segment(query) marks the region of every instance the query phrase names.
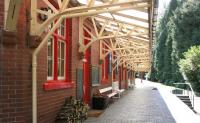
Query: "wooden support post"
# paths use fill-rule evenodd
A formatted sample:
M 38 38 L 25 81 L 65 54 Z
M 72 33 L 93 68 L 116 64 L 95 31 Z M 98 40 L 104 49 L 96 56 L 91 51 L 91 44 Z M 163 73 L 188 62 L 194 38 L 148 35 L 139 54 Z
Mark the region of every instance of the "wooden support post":
M 60 13 L 61 12 L 65 9 L 66 9 L 68 5 L 70 0 L 64 0 L 60 9 Z
M 90 17 L 92 18 L 93 28 L 94 26 L 96 36 L 100 35 L 98 33 L 98 31 L 95 20 L 94 21 L 94 17 Z
M 96 0 L 88 0 L 88 7 L 89 7 L 93 6 Z
M 37 15 L 36 11 L 37 7 L 37 0 L 31 0 L 31 20 L 30 33 L 32 36 L 36 36 L 36 29 L 38 26 L 37 19 Z
M 10 31 L 16 31 L 17 28 L 16 28 L 18 20 L 17 22 L 18 17 L 19 18 L 18 14 L 19 16 L 19 12 L 21 4 L 21 0 L 10 0 L 8 11 L 7 16 L 5 28 L 5 30 Z
M 83 17 L 79 17 L 79 52 L 82 53 L 84 52 L 83 48 L 84 50 L 84 41 L 83 43 L 84 40 L 83 35 L 84 37 L 83 32 Z

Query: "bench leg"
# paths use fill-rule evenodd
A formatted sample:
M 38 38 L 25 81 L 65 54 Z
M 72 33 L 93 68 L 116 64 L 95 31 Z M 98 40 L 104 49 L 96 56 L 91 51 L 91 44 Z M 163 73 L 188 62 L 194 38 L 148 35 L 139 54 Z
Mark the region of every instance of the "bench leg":
M 114 98 L 112 97 L 110 98 L 109 99 L 109 104 L 112 104 L 114 102 Z
M 121 93 L 119 91 L 117 94 L 118 99 L 121 98 Z

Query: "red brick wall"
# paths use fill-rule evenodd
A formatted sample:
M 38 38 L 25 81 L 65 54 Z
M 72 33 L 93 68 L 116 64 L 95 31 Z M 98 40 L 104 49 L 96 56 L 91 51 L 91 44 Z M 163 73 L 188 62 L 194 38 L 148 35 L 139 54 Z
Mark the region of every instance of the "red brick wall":
M 31 123 L 32 121 L 32 74 L 31 67 L 32 53 L 33 49 L 29 48 L 28 41 L 28 37 L 26 32 L 29 32 L 29 27 L 27 23 L 27 15 L 30 15 L 29 9 L 30 7 L 30 0 L 23 0 L 20 11 L 17 27 L 17 44 L 6 45 L 0 42 L 0 123 Z M 71 95 L 75 96 L 75 88 L 71 89 L 54 90 L 50 91 L 44 91 L 42 87 L 46 80 L 47 73 L 46 58 L 46 48 L 47 47 L 43 48 L 38 57 L 38 72 L 37 76 L 38 82 L 37 81 L 38 89 L 38 123 L 53 123 L 56 115 L 61 106 L 64 102 L 65 97 L 71 96 Z M 0 1 L 0 18 L 2 18 L 3 2 L 4 1 Z M 0 30 L 3 24 L 3 19 L 0 19 Z M 13 37 L 7 37 L 7 40 L 14 40 Z
M 40 52 L 38 56 L 38 68 L 37 66 L 38 75 L 37 73 L 38 79 L 37 85 L 38 89 L 38 98 L 37 96 L 38 102 L 38 123 L 53 123 L 55 120 L 56 115 L 64 103 L 66 97 L 73 96 L 75 97 L 75 87 L 73 88 L 62 89 L 45 91 L 43 88 L 43 85 L 46 81 L 47 83 L 47 47 L 45 46 Z M 70 66 L 74 63 L 70 60 Z M 70 68 L 70 73 L 72 72 L 71 69 L 72 71 L 71 67 Z M 69 59 L 71 59 L 71 54 L 69 58 Z M 74 73 L 70 74 L 71 76 Z M 71 39 L 73 38 L 71 37 L 70 37 Z M 72 51 L 72 50 L 73 49 L 69 50 Z
M 32 52 L 34 49 L 29 48 L 29 44 L 28 40 L 27 32 L 29 32 L 29 22 L 28 18 L 30 18 L 30 0 L 22 0 L 22 5 L 20 11 L 17 27 L 17 44 L 6 45 L 0 42 L 0 123 L 32 123 L 32 69 L 31 65 L 32 61 Z M 53 123 L 56 115 L 59 110 L 64 102 L 65 97 L 74 96 L 76 95 L 76 88 L 61 89 L 59 90 L 44 91 L 43 85 L 47 80 L 47 47 L 44 47 L 41 51 L 38 56 L 37 76 L 37 80 L 38 108 L 38 123 Z M 78 18 L 72 18 L 72 28 L 71 39 L 72 43 L 70 59 L 70 79 L 76 83 L 76 68 L 82 68 L 83 66 L 82 62 L 79 56 L 78 50 L 78 46 L 79 36 L 78 38 L 79 31 Z M 99 40 L 98 42 L 93 43 L 91 48 L 92 52 L 91 65 L 98 66 L 102 67 L 99 64 Z M 3 21 L 3 0 L 0 0 L 0 29 L 2 29 Z M 6 39 L 13 40 L 13 37 L 9 37 Z M 101 73 L 101 67 L 99 72 Z M 101 77 L 100 73 L 99 77 Z
M 125 80 L 124 72 L 124 68 L 122 67 L 121 66 L 122 70 L 122 74 L 123 78 L 121 82 L 121 88 L 125 89 L 124 88 L 124 78 Z
M 0 29 L 4 28 L 3 27 L 4 21 L 4 0 L 1 0 L 0 3 Z
M 83 64 L 80 58 L 80 55 L 78 51 L 79 45 L 78 41 L 79 43 L 79 18 L 72 18 L 72 51 L 71 55 L 72 55 L 71 69 L 71 73 L 72 81 L 76 82 L 76 69 L 79 68 L 83 68 Z
M 62 89 L 56 90 L 44 91 L 43 86 L 43 85 L 47 80 L 46 81 L 47 75 L 47 71 L 45 63 L 41 63 L 43 59 L 46 63 L 46 56 L 42 54 L 46 52 L 42 52 L 39 56 L 38 68 L 41 68 L 39 69 L 38 70 L 38 106 L 38 123 L 53 123 L 55 119 L 56 114 L 57 114 L 61 107 L 64 103 L 64 99 L 67 97 L 76 95 L 75 94 L 75 90 L 70 88 L 68 89 Z M 44 49 L 46 49 L 45 47 Z
M 100 47 L 99 49 L 100 45 L 100 41 L 96 41 L 92 44 L 91 49 L 92 52 L 91 53 L 92 58 L 91 59 L 91 64 L 94 66 L 99 66 L 100 67 L 99 61 L 100 55 Z M 93 29 L 92 31 L 94 31 Z
M 14 42 L 14 40 L 17 40 L 16 44 L 14 43 L 8 44 L 4 43 L 4 45 L 1 41 L 0 48 L 0 72 L 1 70 L 0 77 L 0 122 L 3 123 L 26 123 L 31 122 L 31 70 L 30 72 L 31 66 L 30 67 L 31 60 L 31 56 L 30 58 L 31 53 L 27 45 L 26 40 L 27 25 L 26 24 L 26 9 L 31 7 L 28 7 L 28 3 L 26 0 L 22 0 L 22 5 L 20 9 L 20 15 L 18 19 L 17 28 L 17 37 L 15 38 L 10 36 L 6 36 L 6 31 L 3 35 L 4 39 L 3 37 L 4 42 Z M 3 14 L 2 10 L 4 10 L 4 7 L 3 0 L 1 0 L 0 3 L 0 28 L 2 28 L 3 22 Z
M 125 83 L 126 79 L 125 72 L 126 72 L 124 67 L 122 67 L 122 70 L 123 78 L 121 82 L 121 88 L 125 89 Z

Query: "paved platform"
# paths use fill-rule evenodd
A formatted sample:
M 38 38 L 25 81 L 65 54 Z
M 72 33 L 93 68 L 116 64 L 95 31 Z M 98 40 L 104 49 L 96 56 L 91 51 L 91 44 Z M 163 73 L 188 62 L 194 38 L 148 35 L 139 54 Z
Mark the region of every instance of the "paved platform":
M 163 85 L 159 83 L 155 83 L 147 81 L 143 81 L 143 83 L 142 84 L 138 84 L 138 87 L 142 88 L 145 87 L 152 86 L 156 87 L 167 105 L 167 106 L 170 111 L 176 122 L 177 123 L 200 123 L 200 115 L 198 114 L 199 112 L 196 114 L 185 104 L 173 94 L 171 93 L 172 89 L 175 89 L 172 87 Z M 196 97 L 195 100 L 195 110 L 197 111 L 196 109 L 199 104 L 200 106 L 200 101 L 199 103 Z
M 160 94 L 158 90 L 151 90 L 155 87 L 151 86 L 145 86 L 141 87 L 138 87 L 133 90 L 129 90 L 123 97 L 115 102 L 108 108 L 106 110 L 100 117 L 96 118 L 92 117 L 85 121 L 84 123 L 176 123 L 167 106 Z

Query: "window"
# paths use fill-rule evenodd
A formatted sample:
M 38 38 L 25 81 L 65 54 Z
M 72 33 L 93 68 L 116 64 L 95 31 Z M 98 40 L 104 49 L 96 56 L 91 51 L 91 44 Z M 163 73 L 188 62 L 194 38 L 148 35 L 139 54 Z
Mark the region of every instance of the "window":
M 65 42 L 63 41 L 58 41 L 58 79 L 65 79 L 65 50 L 66 52 L 65 47 Z
M 48 53 L 47 54 L 47 80 L 54 80 L 52 79 L 58 80 L 56 79 L 60 80 L 64 80 L 65 78 L 65 71 L 66 67 L 65 63 L 67 62 L 65 62 L 66 56 L 66 42 L 62 40 L 57 41 L 52 39 L 51 37 L 48 41 L 47 46 Z M 53 48 L 57 45 L 57 49 Z M 56 53 L 57 51 L 57 55 L 53 55 Z M 57 70 L 57 72 L 54 72 L 54 70 Z M 57 65 L 54 64 L 57 63 Z
M 99 81 L 99 67 L 95 66 L 92 66 L 92 67 L 91 71 L 92 69 L 91 76 L 92 74 L 91 78 L 92 86 L 99 85 L 100 84 Z
M 48 64 L 47 69 L 48 67 L 47 72 L 48 73 L 47 78 L 48 80 L 52 80 L 53 78 L 53 38 L 51 38 L 48 40 L 47 47 L 47 66 Z
M 65 21 L 62 21 L 58 29 L 58 35 L 64 37 L 65 35 L 65 27 L 66 29 Z
M 102 79 L 103 83 L 107 83 L 109 70 L 109 55 L 107 56 L 106 57 L 102 64 Z
M 61 25 L 62 25 L 57 31 L 55 31 L 52 37 L 48 40 L 47 47 L 47 80 L 60 80 L 69 81 L 68 77 L 69 67 L 69 61 L 68 59 L 70 50 L 69 43 L 70 45 L 69 38 L 69 20 L 64 20 Z M 64 35 L 67 37 L 63 37 L 57 34 L 60 32 L 58 30 L 61 30 L 62 27 L 62 30 L 60 34 Z M 66 34 L 62 34 L 66 32 L 67 29 L 67 33 Z M 66 27 L 63 26 L 64 25 L 66 25 Z M 64 24 L 65 23 L 67 24 Z
M 71 45 L 70 34 L 71 28 L 70 23 L 71 25 L 71 20 L 69 19 L 65 19 L 67 20 L 63 20 L 63 21 L 58 29 L 56 30 L 55 31 L 51 38 L 48 40 L 47 47 L 47 83 L 46 81 L 43 85 L 44 90 L 52 90 L 59 89 L 70 88 L 74 87 L 74 83 L 71 81 L 69 76 L 70 74 L 69 67 L 70 63 L 69 59 L 70 60 Z M 51 29 L 53 23 L 49 25 L 48 29 Z

